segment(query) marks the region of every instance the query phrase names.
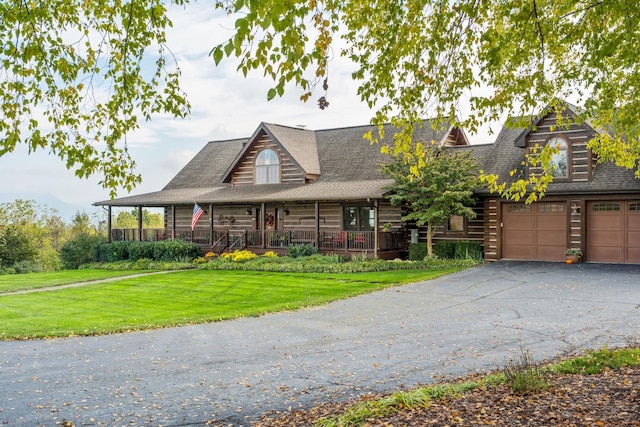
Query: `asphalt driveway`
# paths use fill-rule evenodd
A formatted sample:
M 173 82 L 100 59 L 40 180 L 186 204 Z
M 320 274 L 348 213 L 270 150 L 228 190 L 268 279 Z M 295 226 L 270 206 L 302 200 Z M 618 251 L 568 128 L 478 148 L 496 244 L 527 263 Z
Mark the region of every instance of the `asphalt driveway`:
M 65 419 L 76 425 L 198 426 L 215 419 L 221 425 L 247 425 L 265 411 L 283 411 L 324 401 L 350 398 L 365 393 L 409 387 L 471 372 L 491 370 L 519 354 L 520 346 L 530 351 L 536 359 L 550 358 L 584 349 L 620 346 L 640 342 L 640 266 L 501 262 L 475 268 L 434 280 L 385 290 L 315 308 L 218 323 L 111 336 L 0 343 L 0 424 L 15 426 L 53 426 Z

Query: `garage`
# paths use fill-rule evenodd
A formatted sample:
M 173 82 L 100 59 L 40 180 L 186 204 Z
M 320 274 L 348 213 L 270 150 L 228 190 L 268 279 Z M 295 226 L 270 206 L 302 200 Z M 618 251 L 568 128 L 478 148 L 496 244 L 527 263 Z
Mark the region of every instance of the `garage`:
M 640 263 L 640 201 L 599 201 L 588 203 L 587 226 L 587 259 L 592 262 L 623 263 Z
M 506 259 L 529 260 L 564 261 L 564 253 L 567 247 L 567 220 L 566 203 L 545 202 L 528 205 L 524 204 L 508 203 L 502 205 L 502 258 Z

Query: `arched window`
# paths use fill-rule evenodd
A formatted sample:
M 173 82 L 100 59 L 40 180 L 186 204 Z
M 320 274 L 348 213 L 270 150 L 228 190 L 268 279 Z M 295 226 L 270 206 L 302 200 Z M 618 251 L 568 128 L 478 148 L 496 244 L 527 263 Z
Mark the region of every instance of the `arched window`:
M 257 155 L 255 163 L 255 184 L 275 184 L 280 183 L 280 160 L 278 155 L 273 149 L 264 149 Z
M 569 178 L 568 159 L 568 146 L 567 142 L 563 139 L 559 138 L 553 138 L 548 142 L 549 146 L 558 150 L 558 152 L 554 154 L 551 159 L 551 165 L 553 169 L 551 173 L 553 177 L 560 178 Z

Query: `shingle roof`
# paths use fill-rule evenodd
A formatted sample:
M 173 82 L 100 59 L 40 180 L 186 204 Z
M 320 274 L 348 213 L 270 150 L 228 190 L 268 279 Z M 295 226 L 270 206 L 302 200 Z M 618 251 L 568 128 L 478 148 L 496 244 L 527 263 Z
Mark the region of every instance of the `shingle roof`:
M 226 169 L 240 151 L 247 140 L 247 138 L 222 141 L 212 141 L 206 144 L 195 157 L 165 186 L 163 190 L 194 188 L 220 186 Z
M 372 145 L 362 136 L 371 129 L 375 133 L 378 127 L 370 125 L 312 131 L 262 122 L 252 137 L 230 140 L 209 142 L 202 149 L 161 191 L 120 198 L 94 203 L 98 205 L 125 206 L 162 206 L 167 204 L 220 203 L 278 201 L 333 200 L 380 198 L 387 192 L 385 188 L 392 182 L 377 168 L 380 163 L 389 161 L 389 157 L 381 153 L 379 144 Z M 241 187 L 232 187 L 223 181 L 234 163 L 238 161 L 253 139 L 262 131 L 270 133 L 307 173 L 319 176 L 315 183 L 300 185 L 264 185 Z M 426 120 L 424 126 L 416 127 L 414 140 L 443 142 L 450 131 L 445 128 L 434 130 Z M 391 141 L 397 129 L 387 125 L 384 142 Z
M 291 156 L 291 157 L 302 169 L 307 174 L 318 175 L 321 173 L 315 132 L 308 130 L 283 126 L 275 124 L 264 123 L 266 128 Z

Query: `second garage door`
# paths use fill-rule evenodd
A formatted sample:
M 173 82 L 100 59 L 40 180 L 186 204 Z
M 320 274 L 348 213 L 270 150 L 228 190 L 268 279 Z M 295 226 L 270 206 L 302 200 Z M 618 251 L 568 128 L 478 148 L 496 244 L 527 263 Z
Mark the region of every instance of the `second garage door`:
M 565 203 L 558 203 L 546 202 L 529 205 L 510 203 L 502 205 L 502 258 L 509 259 L 559 261 L 564 260 L 564 253 L 567 247 L 567 216 Z
M 587 238 L 587 259 L 593 262 L 640 263 L 640 202 L 634 201 L 608 201 L 604 202 L 593 202 L 588 205 L 588 212 L 587 225 L 588 229 Z

